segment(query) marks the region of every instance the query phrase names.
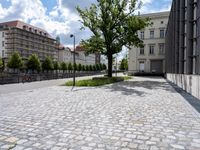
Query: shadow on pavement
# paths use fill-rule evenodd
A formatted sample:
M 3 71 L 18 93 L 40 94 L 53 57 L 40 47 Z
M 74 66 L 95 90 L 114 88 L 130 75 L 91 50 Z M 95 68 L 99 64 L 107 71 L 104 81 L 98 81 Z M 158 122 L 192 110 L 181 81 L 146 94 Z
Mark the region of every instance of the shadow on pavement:
M 200 113 L 200 100 L 188 93 L 181 88 L 174 84 L 170 82 L 169 83 L 182 97 L 188 102 L 190 102 L 188 103 L 192 106 Z
M 109 86 L 106 86 L 106 88 L 111 90 L 113 92 L 118 91 L 123 93 L 121 94 L 127 95 L 131 95 L 144 96 L 146 94 L 150 94 L 148 93 L 147 93 L 145 89 L 152 90 L 160 89 L 172 92 L 174 93 L 175 92 L 167 82 L 151 81 L 152 80 L 143 81 L 139 81 L 129 80 L 131 81 L 118 82 L 120 83 L 113 84 Z M 154 79 L 156 79 L 155 77 Z

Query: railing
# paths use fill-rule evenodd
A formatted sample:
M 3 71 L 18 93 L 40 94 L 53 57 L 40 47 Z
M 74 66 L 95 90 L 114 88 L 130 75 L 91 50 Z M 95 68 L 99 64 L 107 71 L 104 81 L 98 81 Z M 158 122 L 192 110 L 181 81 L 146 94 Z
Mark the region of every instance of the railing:
M 27 74 L 23 73 L 15 73 L 5 72 L 1 72 L 0 75 L 0 84 L 4 84 L 19 83 L 30 82 L 46 80 L 60 79 L 65 78 L 72 78 L 73 76 L 73 72 L 61 72 L 55 73 L 57 72 L 41 73 L 38 74 L 34 73 Z M 101 74 L 105 74 L 105 72 L 97 71 L 77 71 L 75 75 L 76 75 L 76 77 L 88 76 L 93 75 Z

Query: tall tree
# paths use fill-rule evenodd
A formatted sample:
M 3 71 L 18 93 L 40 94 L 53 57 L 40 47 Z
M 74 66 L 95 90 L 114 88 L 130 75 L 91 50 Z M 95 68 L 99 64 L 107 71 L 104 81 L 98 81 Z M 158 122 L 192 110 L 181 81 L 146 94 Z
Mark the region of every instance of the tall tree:
M 143 41 L 138 38 L 137 34 L 138 30 L 140 30 L 144 28 L 150 24 L 149 18 L 143 18 L 139 16 L 134 15 L 135 10 L 141 7 L 141 0 L 97 0 L 97 4 L 92 4 L 89 8 L 85 9 L 81 9 L 80 7 L 77 7 L 77 10 L 82 20 L 83 26 L 88 28 L 92 31 L 93 35 L 89 40 L 82 41 L 82 45 L 87 48 L 88 52 L 99 52 L 107 56 L 108 60 L 108 76 L 112 78 L 112 60 L 113 54 L 119 53 L 122 49 L 123 45 L 128 47 L 132 46 L 143 47 Z
M 9 68 L 16 69 L 20 69 L 23 65 L 23 61 L 21 57 L 18 52 L 14 52 L 9 59 L 7 65 Z

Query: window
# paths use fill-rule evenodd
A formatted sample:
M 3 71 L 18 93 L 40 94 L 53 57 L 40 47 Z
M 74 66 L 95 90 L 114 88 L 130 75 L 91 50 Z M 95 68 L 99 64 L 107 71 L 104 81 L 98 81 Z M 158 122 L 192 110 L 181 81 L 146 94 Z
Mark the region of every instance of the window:
M 3 40 L 2 42 L 2 46 L 3 48 L 5 44 Z
M 154 45 L 150 45 L 149 48 L 149 54 L 152 55 L 154 54 Z
M 164 33 L 164 29 L 161 29 L 160 32 L 160 38 L 164 38 L 165 37 Z
M 161 21 L 161 24 L 165 23 L 163 22 L 165 21 Z
M 162 44 L 159 44 L 159 54 L 164 54 L 164 43 L 160 43 Z
M 150 32 L 150 38 L 154 38 L 154 31 L 152 29 Z
M 140 55 L 144 55 L 144 48 L 140 48 Z
M 144 61 L 140 61 L 139 64 L 139 70 L 140 72 L 144 72 L 145 64 L 144 66 Z
M 4 37 L 4 32 L 2 32 L 2 37 Z
M 141 31 L 140 34 L 140 38 L 143 39 L 144 39 L 144 31 Z
M 4 50 L 2 50 L 2 57 L 4 57 Z

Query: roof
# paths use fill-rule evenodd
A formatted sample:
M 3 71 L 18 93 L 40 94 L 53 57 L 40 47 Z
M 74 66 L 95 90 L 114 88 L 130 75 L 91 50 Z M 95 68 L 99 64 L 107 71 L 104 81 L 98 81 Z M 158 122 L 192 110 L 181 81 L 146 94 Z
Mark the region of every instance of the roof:
M 77 52 L 84 51 L 86 50 L 80 45 L 78 45 L 77 47 L 76 45 L 76 50 Z
M 160 12 L 152 13 L 144 14 L 140 14 L 141 17 L 147 17 L 151 18 L 164 17 L 169 17 L 169 13 L 171 12 L 167 11 L 164 11 L 166 12 Z
M 33 26 L 31 25 L 18 20 L 14 20 L 16 21 L 12 21 L 0 23 L 0 26 L 10 27 L 14 27 L 24 30 L 30 31 L 30 29 L 35 32 L 36 31 L 38 32 L 36 33 L 41 33 L 41 34 L 50 38 L 52 38 L 50 34 L 46 31 L 45 30 L 38 27 Z

